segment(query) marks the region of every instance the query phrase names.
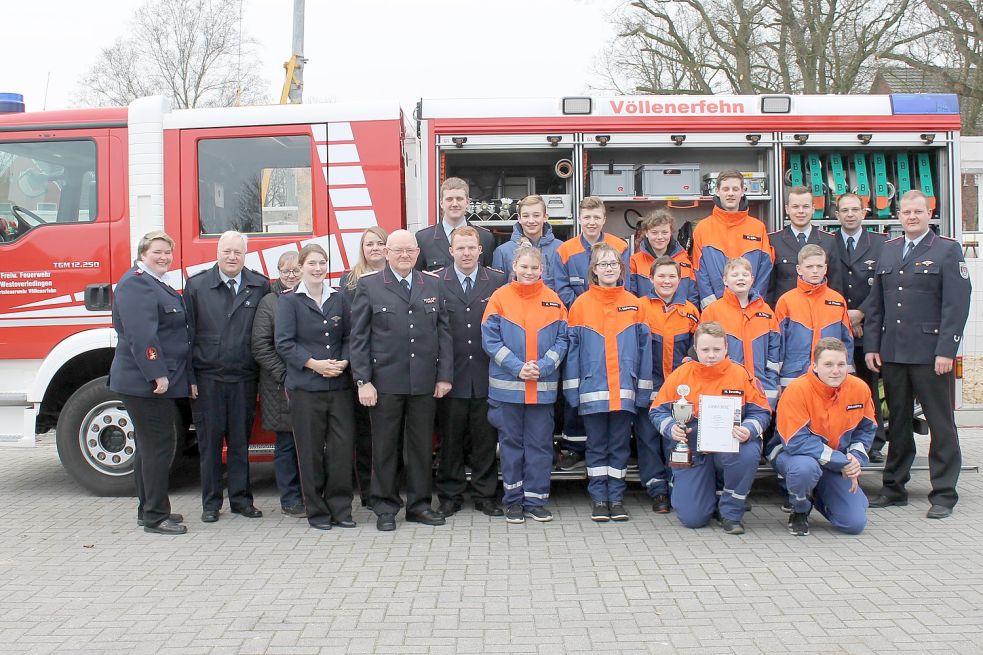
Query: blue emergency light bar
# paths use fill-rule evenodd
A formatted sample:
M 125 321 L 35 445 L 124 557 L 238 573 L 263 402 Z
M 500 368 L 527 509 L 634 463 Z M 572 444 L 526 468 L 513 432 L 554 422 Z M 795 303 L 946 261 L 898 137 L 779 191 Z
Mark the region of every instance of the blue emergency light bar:
M 956 115 L 960 114 L 958 98 L 956 94 L 891 94 L 892 111 L 894 115 L 910 115 L 939 114 Z

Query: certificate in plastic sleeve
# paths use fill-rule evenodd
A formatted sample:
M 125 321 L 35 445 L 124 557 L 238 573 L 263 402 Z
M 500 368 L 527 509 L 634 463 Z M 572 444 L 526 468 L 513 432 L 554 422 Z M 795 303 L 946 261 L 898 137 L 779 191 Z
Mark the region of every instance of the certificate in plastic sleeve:
M 736 453 L 739 449 L 739 442 L 733 435 L 733 427 L 740 424 L 743 398 L 739 396 L 724 396 L 700 395 L 697 434 L 697 450 L 701 452 L 711 452 Z

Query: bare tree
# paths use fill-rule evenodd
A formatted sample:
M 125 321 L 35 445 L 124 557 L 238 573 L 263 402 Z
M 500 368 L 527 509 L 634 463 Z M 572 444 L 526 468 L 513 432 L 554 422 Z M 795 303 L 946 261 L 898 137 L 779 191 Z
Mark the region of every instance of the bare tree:
M 152 0 L 135 11 L 128 34 L 106 49 L 81 81 L 83 100 L 88 104 L 127 104 L 137 97 L 164 93 L 179 108 L 225 106 L 265 101 L 264 82 L 256 73 L 258 63 L 253 52 L 254 42 L 239 31 L 239 0 Z
M 773 92 L 842 93 L 856 90 L 871 79 L 874 55 L 899 37 L 903 24 L 900 20 L 912 0 L 729 0 L 718 4 L 694 0 L 634 0 L 623 5 L 619 14 L 620 34 L 608 45 L 600 65 L 602 79 L 612 89 L 632 88 L 638 93 L 760 93 Z
M 886 49 L 878 55 L 883 59 L 893 60 L 930 75 L 940 81 L 942 86 L 961 96 L 963 132 L 967 134 L 983 134 L 983 0 L 920 0 L 917 11 L 911 18 L 919 29 L 906 40 Z

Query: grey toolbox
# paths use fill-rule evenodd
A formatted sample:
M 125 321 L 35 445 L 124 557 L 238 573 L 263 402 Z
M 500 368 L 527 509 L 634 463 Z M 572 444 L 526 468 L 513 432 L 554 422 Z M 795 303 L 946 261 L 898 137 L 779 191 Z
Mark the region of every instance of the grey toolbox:
M 672 164 L 648 164 L 638 165 L 635 170 L 636 189 L 639 195 L 650 196 L 699 196 L 701 192 L 700 163 L 674 163 Z
M 610 196 L 631 197 L 635 195 L 634 180 L 634 174 L 635 164 L 615 163 L 611 162 L 607 164 L 590 164 L 589 169 L 589 194 L 596 196 Z

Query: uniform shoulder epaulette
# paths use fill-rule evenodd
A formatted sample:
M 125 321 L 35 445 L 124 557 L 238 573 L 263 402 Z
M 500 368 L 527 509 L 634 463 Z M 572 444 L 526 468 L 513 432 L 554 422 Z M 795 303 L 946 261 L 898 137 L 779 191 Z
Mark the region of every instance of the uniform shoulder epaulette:
M 433 270 L 432 272 L 436 274 L 436 273 L 440 273 L 444 272 L 447 268 L 446 266 L 442 266 L 442 267 Z M 426 271 L 421 271 L 424 272 L 428 272 Z
M 901 236 L 890 239 L 885 242 L 887 243 L 892 243 L 900 240 L 904 238 Z
M 491 266 L 484 267 L 488 270 L 490 270 L 498 273 L 505 274 L 505 271 Z
M 478 231 L 482 231 L 490 233 L 492 232 L 487 228 L 483 226 L 479 225 L 475 225 L 470 223 L 467 224 Z
M 134 270 L 134 275 L 138 276 L 142 276 L 144 273 L 143 269 L 139 268 L 136 268 L 135 272 Z
M 769 232 L 768 235 L 770 239 L 773 236 L 780 234 L 784 229 L 784 228 L 781 230 L 780 230 L 773 232 Z
M 379 273 L 381 271 L 375 270 L 371 270 L 373 271 L 366 271 L 361 274 L 360 279 L 369 276 L 374 275 Z
M 212 270 L 211 266 L 208 268 L 204 269 L 195 273 L 188 278 L 189 281 L 203 275 Z
M 437 278 L 441 277 L 435 272 L 427 271 L 423 270 L 425 271 L 419 271 L 424 274 L 433 277 Z M 439 269 L 442 270 L 444 269 Z
M 944 236 L 942 235 L 937 235 L 941 238 L 945 240 L 953 242 L 957 242 L 957 240 L 951 237 Z
M 818 228 L 819 233 L 828 235 L 829 236 L 834 236 L 834 233 L 821 227 Z
M 882 236 L 887 237 L 887 233 L 885 232 L 878 231 L 874 230 L 868 230 L 869 235 L 870 234 L 876 234 Z

